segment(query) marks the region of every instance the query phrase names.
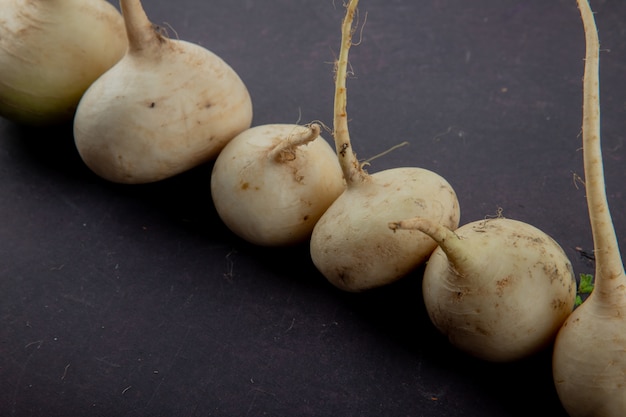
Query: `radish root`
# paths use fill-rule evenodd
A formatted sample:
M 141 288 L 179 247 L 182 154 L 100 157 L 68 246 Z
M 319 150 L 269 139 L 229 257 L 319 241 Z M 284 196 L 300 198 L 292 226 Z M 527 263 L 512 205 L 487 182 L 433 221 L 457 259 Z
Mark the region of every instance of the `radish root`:
M 617 293 L 621 297 L 623 293 L 614 289 L 622 283 L 618 278 L 625 274 L 622 260 L 606 194 L 604 173 L 602 159 L 600 125 L 599 60 L 600 47 L 598 33 L 594 18 L 593 13 L 587 0 L 578 0 L 585 33 L 585 38 L 587 46 L 585 59 L 583 89 L 583 144 L 584 182 L 586 186 L 586 194 L 595 251 L 596 263 L 595 287 L 594 291 L 597 297 L 612 299 Z
M 288 140 L 282 141 L 268 153 L 269 158 L 278 162 L 293 160 L 295 159 L 295 150 L 296 148 L 312 141 L 319 137 L 321 130 L 320 125 L 316 123 L 311 124 L 306 126 L 302 126 L 297 132 L 294 128 L 293 134 L 289 136 Z
M 356 31 L 356 27 L 353 24 L 357 10 L 358 0 L 350 0 L 346 7 L 347 9 L 342 25 L 341 47 L 338 59 L 336 63 L 334 113 L 334 129 L 333 133 L 336 149 L 345 179 L 348 183 L 352 183 L 366 181 L 368 177 L 362 168 L 351 146 L 350 137 L 348 128 L 347 109 L 347 95 L 346 82 L 348 70 L 348 56 L 350 47 L 353 45 L 353 36 Z
M 584 30 L 586 47 L 583 84 L 583 121 L 582 130 L 584 181 L 589 216 L 594 246 L 595 266 L 594 288 L 590 295 L 571 314 L 561 328 L 555 341 L 552 362 L 553 379 L 561 403 L 571 417 L 622 417 L 626 415 L 626 397 L 624 389 L 624 378 L 626 371 L 626 276 L 606 195 L 600 135 L 599 54 L 600 50 L 597 26 L 588 0 L 577 0 Z

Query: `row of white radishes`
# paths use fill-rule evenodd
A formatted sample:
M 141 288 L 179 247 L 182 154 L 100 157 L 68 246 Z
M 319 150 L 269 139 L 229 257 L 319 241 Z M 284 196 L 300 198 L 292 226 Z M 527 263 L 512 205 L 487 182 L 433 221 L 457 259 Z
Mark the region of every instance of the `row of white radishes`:
M 554 344 L 553 376 L 561 402 L 571 416 L 626 417 L 626 278 L 605 195 L 599 131 L 598 61 L 599 49 L 595 23 L 587 0 L 578 0 L 588 45 L 585 65 L 583 135 L 586 188 L 596 256 L 595 290 L 580 307 L 575 309 L 576 282 L 571 264 L 561 247 L 551 237 L 531 225 L 502 217 L 487 218 L 459 226 L 460 210 L 456 193 L 446 180 L 434 172 L 416 167 L 402 167 L 369 174 L 358 160 L 351 145 L 348 127 L 346 83 L 349 51 L 358 19 L 357 0 L 349 0 L 341 30 L 341 46 L 337 61 L 333 131 L 335 150 L 321 135 L 321 125 L 271 124 L 252 127 L 252 103 L 248 90 L 235 71 L 218 56 L 193 43 L 168 38 L 149 21 L 139 0 L 120 0 L 121 13 L 106 1 L 69 0 L 48 2 L 3 0 L 0 44 L 0 115 L 23 124 L 46 124 L 73 120 L 75 145 L 83 161 L 94 173 L 109 181 L 132 184 L 160 181 L 212 160 L 211 193 L 218 215 L 234 233 L 253 244 L 278 247 L 309 241 L 312 262 L 326 279 L 341 290 L 359 292 L 392 283 L 425 263 L 422 292 L 427 312 L 434 325 L 459 349 L 488 361 L 502 362 L 520 359 Z M 63 45 L 51 54 L 51 45 Z

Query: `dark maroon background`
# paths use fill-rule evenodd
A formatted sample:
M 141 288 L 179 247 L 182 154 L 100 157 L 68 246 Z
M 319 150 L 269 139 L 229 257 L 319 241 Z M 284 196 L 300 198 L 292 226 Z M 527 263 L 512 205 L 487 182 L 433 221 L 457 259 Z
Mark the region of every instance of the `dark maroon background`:
M 329 285 L 311 263 L 306 245 L 288 249 L 264 249 L 242 242 L 225 228 L 213 210 L 209 188 L 210 164 L 160 183 L 131 186 L 110 184 L 96 177 L 82 164 L 72 143 L 71 128 L 32 130 L 1 120 L 0 133 L 0 416 L 325 416 L 502 417 L 540 415 L 565 417 L 552 385 L 549 351 L 515 364 L 489 364 L 468 358 L 451 347 L 432 327 L 421 305 L 420 270 L 391 286 L 361 294 L 346 294 Z M 479 0 L 362 0 L 360 9 L 368 13 L 361 44 L 350 51 L 354 76 L 348 82 L 352 143 L 360 158 L 369 158 L 405 140 L 411 144 L 373 161 L 369 172 L 397 166 L 421 166 L 438 172 L 452 184 L 460 199 L 463 223 L 480 219 L 502 208 L 504 216 L 531 223 L 555 238 L 569 255 L 577 274 L 593 272 L 593 263 L 579 253 L 593 251 L 583 189 L 573 178 L 583 174 L 580 135 L 584 39 L 575 0 Z M 174 29 L 177 37 L 203 45 L 229 62 L 249 87 L 254 103 L 254 125 L 318 120 L 332 126 L 333 62 L 339 46 L 339 25 L 344 13 L 340 0 L 217 0 L 209 2 L 182 0 L 176 2 L 145 1 L 146 12 L 155 23 Z M 626 248 L 625 142 L 626 132 L 626 2 L 593 1 L 604 51 L 601 56 L 602 124 L 608 195 L 622 248 Z

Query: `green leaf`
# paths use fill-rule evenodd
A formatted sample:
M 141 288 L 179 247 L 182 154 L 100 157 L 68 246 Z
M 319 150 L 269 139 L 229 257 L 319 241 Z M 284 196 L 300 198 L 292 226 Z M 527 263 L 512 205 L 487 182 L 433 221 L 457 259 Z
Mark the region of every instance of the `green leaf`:
M 589 274 L 582 274 L 581 272 L 580 277 L 580 281 L 578 289 L 578 293 L 581 294 L 590 294 L 593 290 L 594 286 L 593 279 L 593 275 Z
M 575 307 L 577 307 L 581 305 L 583 301 L 581 296 L 579 295 L 577 295 L 575 301 Z

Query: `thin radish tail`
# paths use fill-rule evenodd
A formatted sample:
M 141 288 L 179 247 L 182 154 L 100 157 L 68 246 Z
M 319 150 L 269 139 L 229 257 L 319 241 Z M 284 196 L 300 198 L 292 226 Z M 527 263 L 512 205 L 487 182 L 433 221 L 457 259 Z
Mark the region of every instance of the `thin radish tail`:
M 346 85 L 349 49 L 352 45 L 352 39 L 354 31 L 353 24 L 357 10 L 358 0 L 350 0 L 346 7 L 346 13 L 341 28 L 341 44 L 339 56 L 336 63 L 334 110 L 334 126 L 333 133 L 337 155 L 345 178 L 348 185 L 352 183 L 358 182 L 367 176 L 361 167 L 351 145 L 348 127 L 347 110 L 347 92 Z
M 388 224 L 389 228 L 395 232 L 399 230 L 418 230 L 432 238 L 443 251 L 446 255 L 450 263 L 454 266 L 456 270 L 463 271 L 471 268 L 471 260 L 470 247 L 459 238 L 454 231 L 443 225 L 426 218 L 418 217 L 406 219 Z
M 626 277 L 615 230 L 609 208 L 605 187 L 605 179 L 602 159 L 600 125 L 599 60 L 599 38 L 594 16 L 588 0 L 577 0 L 585 32 L 586 52 L 584 70 L 583 95 L 583 154 L 587 202 L 593 238 L 596 262 L 595 292 L 599 295 L 611 295 L 616 287 L 625 283 Z

